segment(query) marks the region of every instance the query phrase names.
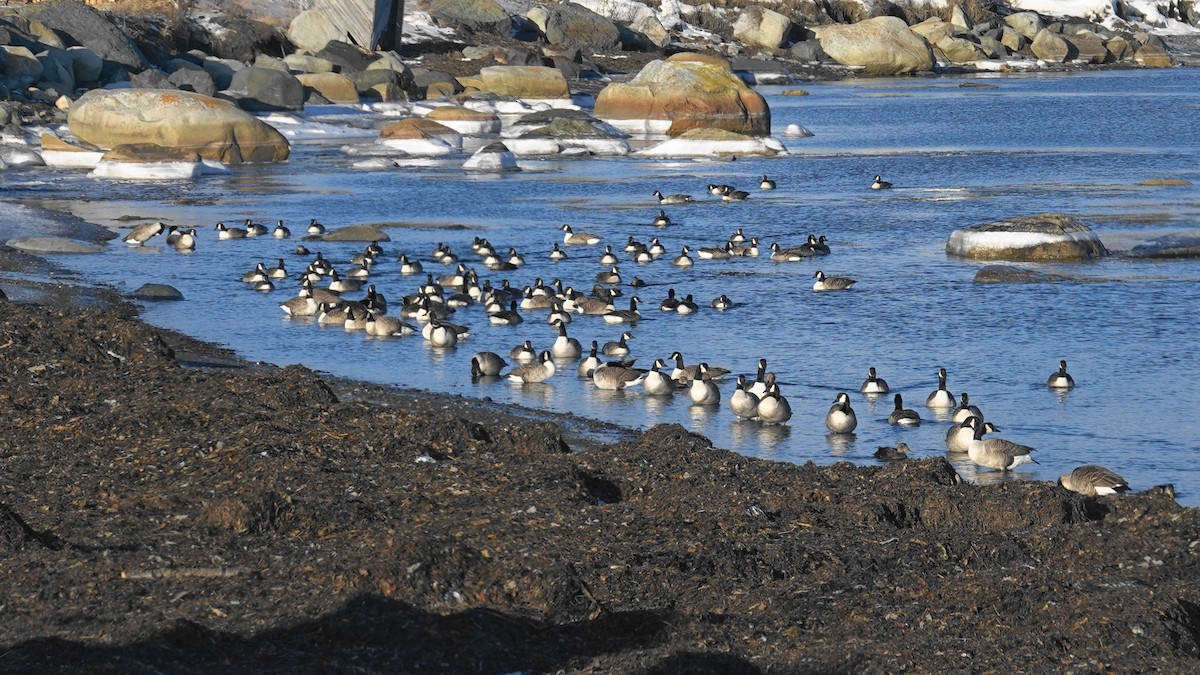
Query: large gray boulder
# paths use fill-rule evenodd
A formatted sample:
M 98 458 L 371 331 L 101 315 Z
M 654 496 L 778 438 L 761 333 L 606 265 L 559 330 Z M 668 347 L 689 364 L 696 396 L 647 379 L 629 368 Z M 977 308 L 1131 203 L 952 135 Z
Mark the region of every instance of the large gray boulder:
M 93 51 L 83 46 L 71 46 L 66 51 L 71 57 L 74 77 L 77 84 L 93 83 L 99 80 L 103 67 L 103 59 Z
M 811 27 L 826 54 L 842 65 L 864 67 L 867 73 L 877 75 L 893 75 L 932 70 L 933 64 L 932 49 L 924 39 L 910 30 L 903 20 L 889 16 L 873 18 L 850 25 L 835 24 Z
M 0 54 L 0 65 L 3 65 L 3 73 L 7 89 L 23 90 L 41 80 L 44 70 L 42 63 L 27 47 L 2 46 L 4 54 Z
M 1063 39 L 1069 43 L 1073 49 L 1073 59 L 1097 64 L 1104 63 L 1108 58 L 1108 52 L 1102 39 L 1094 33 L 1086 31 L 1082 31 L 1069 35 L 1064 35 Z
M 1135 246 L 1129 251 L 1129 255 L 1137 257 L 1164 259 L 1178 259 L 1182 258 L 1193 259 L 1200 258 L 1200 231 L 1191 231 L 1165 235 L 1142 243 Z
M 585 51 L 597 51 L 604 52 L 614 50 L 620 44 L 620 34 L 613 22 L 578 4 L 568 3 L 561 5 L 535 8 L 529 12 L 529 18 L 541 27 L 549 43 L 553 45 L 561 45 Z
M 428 14 L 440 25 L 472 32 L 493 34 L 507 37 L 512 28 L 512 19 L 500 4 L 494 0 L 432 0 L 429 5 Z
M 1035 12 L 1020 12 L 1004 17 L 1005 23 L 1024 37 L 1032 41 L 1045 27 L 1039 15 Z
M 1047 29 L 1043 29 L 1036 34 L 1030 49 L 1036 57 L 1045 61 L 1061 63 L 1072 57 L 1072 46 L 1062 36 Z
M 269 68 L 249 67 L 234 73 L 227 93 L 237 100 L 239 106 L 247 110 L 258 111 L 287 110 L 302 110 L 304 99 L 304 88 L 297 78 L 289 73 Z
M 213 78 L 201 66 L 194 66 L 187 67 L 180 67 L 169 74 L 168 82 L 176 88 L 181 90 L 195 92 L 207 96 L 213 96 L 217 90 Z
M 733 37 L 745 44 L 771 48 L 777 48 L 783 45 L 791 30 L 792 24 L 788 17 L 772 10 L 756 5 L 750 5 L 743 9 L 733 27 Z
M 52 30 L 69 36 L 77 43 L 90 49 L 102 58 L 119 64 L 131 70 L 141 70 L 149 65 L 144 55 L 134 43 L 102 13 L 90 6 L 76 0 L 57 0 L 29 5 L 20 10 L 20 15 L 39 22 Z
M 1091 229 L 1069 216 L 1062 214 L 1042 214 L 1012 218 L 955 230 L 946 243 L 947 255 L 983 260 L 1074 261 L 1090 260 L 1106 255 L 1107 251 L 1096 234 Z
M 317 52 L 315 56 L 329 61 L 335 65 L 335 71 L 348 75 L 366 70 L 369 65 L 379 57 L 374 52 L 369 52 L 349 43 L 338 40 L 334 40 L 327 43 L 323 49 Z
M 346 36 L 325 14 L 318 10 L 310 9 L 299 13 L 290 23 L 287 32 L 288 39 L 295 47 L 315 53 L 324 48 L 329 41 L 336 40 L 344 40 Z

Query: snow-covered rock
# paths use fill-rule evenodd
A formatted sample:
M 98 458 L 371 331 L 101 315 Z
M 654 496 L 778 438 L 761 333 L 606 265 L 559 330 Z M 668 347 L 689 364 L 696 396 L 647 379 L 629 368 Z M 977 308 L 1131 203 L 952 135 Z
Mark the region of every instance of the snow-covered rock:
M 703 158 L 753 155 L 766 157 L 785 156 L 787 152 L 782 143 L 771 137 L 753 137 L 717 129 L 693 129 L 677 137 L 635 152 L 634 156 L 647 157 Z
M 1078 261 L 1094 259 L 1106 255 L 1107 251 L 1096 234 L 1087 226 L 1064 214 L 1042 214 L 1012 218 L 955 230 L 946 243 L 947 255 L 976 259 L 1033 260 L 1057 260 Z
M 489 172 L 499 172 L 516 171 L 520 169 L 515 156 L 503 142 L 493 142 L 481 148 L 476 152 L 464 163 L 463 168 L 467 170 Z

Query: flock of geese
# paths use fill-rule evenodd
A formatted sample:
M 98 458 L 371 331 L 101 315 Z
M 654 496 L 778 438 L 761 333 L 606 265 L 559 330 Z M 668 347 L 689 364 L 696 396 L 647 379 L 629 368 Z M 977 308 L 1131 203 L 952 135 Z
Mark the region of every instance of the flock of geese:
M 321 326 L 338 326 L 381 338 L 420 334 L 434 348 L 450 348 L 471 334 L 468 327 L 448 321 L 457 310 L 479 305 L 492 325 L 516 325 L 540 310 L 557 335 L 549 348 L 538 351 L 529 340 L 509 350 L 506 357 L 492 351 L 480 351 L 471 358 L 471 377 L 477 380 L 504 379 L 525 385 L 545 382 L 571 363 L 577 375 L 605 391 L 640 387 L 646 395 L 656 397 L 685 395 L 694 406 L 717 408 L 722 398 L 718 383 L 730 375 L 729 370 L 704 362 L 687 365 L 680 351 L 645 368 L 635 367 L 629 346 L 644 303 L 635 294 L 624 309 L 618 307 L 619 285 L 645 286 L 637 277 L 626 280 L 619 267 L 620 255 L 608 244 L 597 260 L 609 269 L 596 275 L 591 293 L 585 294 L 556 280 L 548 284 L 539 279 L 524 287 L 480 281 L 477 272 L 445 244 L 438 244 L 429 257 L 452 272 L 434 275 L 415 258 L 402 253 L 396 258 L 401 276 L 425 276 L 412 292 L 391 305 L 369 280 L 374 266 L 384 263 L 384 248 L 374 241 L 339 270 L 329 260 L 299 244 L 294 254 L 312 257 L 300 274 L 289 272 L 282 258 L 272 267 L 261 261 L 240 279 L 256 291 L 269 292 L 288 280 L 298 281 L 298 293 L 278 306 L 290 318 L 310 317 Z M 944 437 L 948 454 L 964 456 L 981 467 L 1007 472 L 1033 460 L 1033 448 L 993 435 L 1001 429 L 987 420 L 965 392 L 956 398 L 947 388 L 947 371 L 937 371 L 938 386 L 925 398 L 925 406 L 948 415 L 953 423 Z M 790 421 L 793 410 L 763 358 L 754 377 L 739 374 L 727 406 L 737 419 L 775 426 Z M 671 263 L 679 267 L 690 267 L 696 259 L 713 260 L 759 256 L 759 241 L 738 229 L 722 244 L 694 249 L 685 245 Z M 1118 474 L 1099 466 L 1087 465 L 1059 478 L 1062 487 L 1087 495 L 1117 494 L 1131 489 Z M 168 245 L 185 252 L 195 249 L 197 232 L 153 222 L 137 226 L 123 240 L 138 247 L 166 231 Z M 588 350 L 568 332 L 568 325 L 579 315 L 600 317 L 604 323 L 628 327 L 617 340 L 601 344 L 593 339 Z M 482 266 L 497 272 L 517 271 L 526 261 L 513 247 L 501 252 L 486 239 L 475 238 L 470 247 Z M 794 262 L 830 255 L 826 237 L 810 234 L 805 242 L 793 246 L 769 245 L 771 261 Z M 859 423 L 847 392 L 838 392 L 824 420 L 831 435 L 853 434 Z M 247 219 L 239 228 L 216 224 L 219 241 L 260 237 L 289 238 L 292 232 L 279 220 L 273 229 Z M 604 238 L 562 224 L 562 242 L 554 244 L 546 256 L 555 261 L 569 257 L 564 248 L 598 246 Z M 667 254 L 657 236 L 644 244 L 631 236 L 620 251 L 634 263 L 651 263 Z M 920 412 L 906 407 L 902 394 L 893 393 L 894 408 L 886 422 L 901 428 L 922 424 Z M 701 309 L 691 294 L 681 298 L 672 288 L 658 305 L 660 311 L 687 315 Z M 872 366 L 858 392 L 872 401 L 893 392 Z M 818 292 L 850 290 L 856 281 L 848 277 L 828 276 L 818 269 L 812 289 Z M 729 185 L 709 184 L 707 192 L 726 201 L 745 201 L 750 195 Z M 1063 360 L 1045 383 L 1055 389 L 1072 389 L 1074 382 Z M 880 447 L 875 456 L 885 460 L 905 459 L 909 448 L 903 442 L 894 447 Z M 691 195 L 653 193 L 660 205 L 683 205 L 696 201 Z M 723 311 L 736 304 L 723 294 L 706 304 Z M 305 230 L 312 241 L 326 232 L 314 218 Z M 650 225 L 664 229 L 673 223 L 661 209 Z M 870 189 L 887 189 L 892 185 L 876 175 Z M 761 190 L 775 189 L 776 182 L 763 175 Z

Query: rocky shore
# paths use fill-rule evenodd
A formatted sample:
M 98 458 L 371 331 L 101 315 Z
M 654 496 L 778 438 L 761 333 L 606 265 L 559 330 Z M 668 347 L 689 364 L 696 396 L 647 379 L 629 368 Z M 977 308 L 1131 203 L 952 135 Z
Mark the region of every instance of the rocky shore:
M 7 303 L 1 318 L 0 447 L 0 650 L 4 672 L 629 672 L 666 673 L 1194 670 L 1200 655 L 1200 511 L 1180 507 L 1164 493 L 1088 498 L 1049 484 L 968 485 L 940 458 L 870 467 L 792 465 L 742 457 L 670 425 L 608 445 L 588 443 L 548 420 L 478 402 L 335 381 L 301 367 L 248 367 L 218 350 L 142 324 L 119 298 L 41 287 L 37 302 Z

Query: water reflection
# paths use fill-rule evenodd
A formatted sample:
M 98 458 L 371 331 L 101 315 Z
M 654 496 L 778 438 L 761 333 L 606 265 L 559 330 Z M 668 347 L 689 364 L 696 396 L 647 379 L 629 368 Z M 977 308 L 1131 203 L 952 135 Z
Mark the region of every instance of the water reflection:
M 983 468 L 966 458 L 966 455 L 956 456 L 947 454 L 948 459 L 962 478 L 976 485 L 998 485 L 1015 482 L 1040 480 L 1037 475 L 1026 471 L 1005 471 Z
M 539 402 L 544 405 L 549 404 L 555 401 L 555 392 L 554 385 L 549 382 L 533 383 L 525 383 L 509 380 L 510 383 L 515 390 L 519 390 L 523 395 Z
M 825 437 L 830 449 L 831 454 L 842 457 L 852 454 L 856 447 L 857 436 L 855 433 L 841 434 L 828 433 Z
M 791 436 L 792 430 L 791 426 L 786 424 L 770 425 L 766 425 L 758 424 L 757 441 L 765 455 L 769 456 L 777 454 L 781 448 Z

